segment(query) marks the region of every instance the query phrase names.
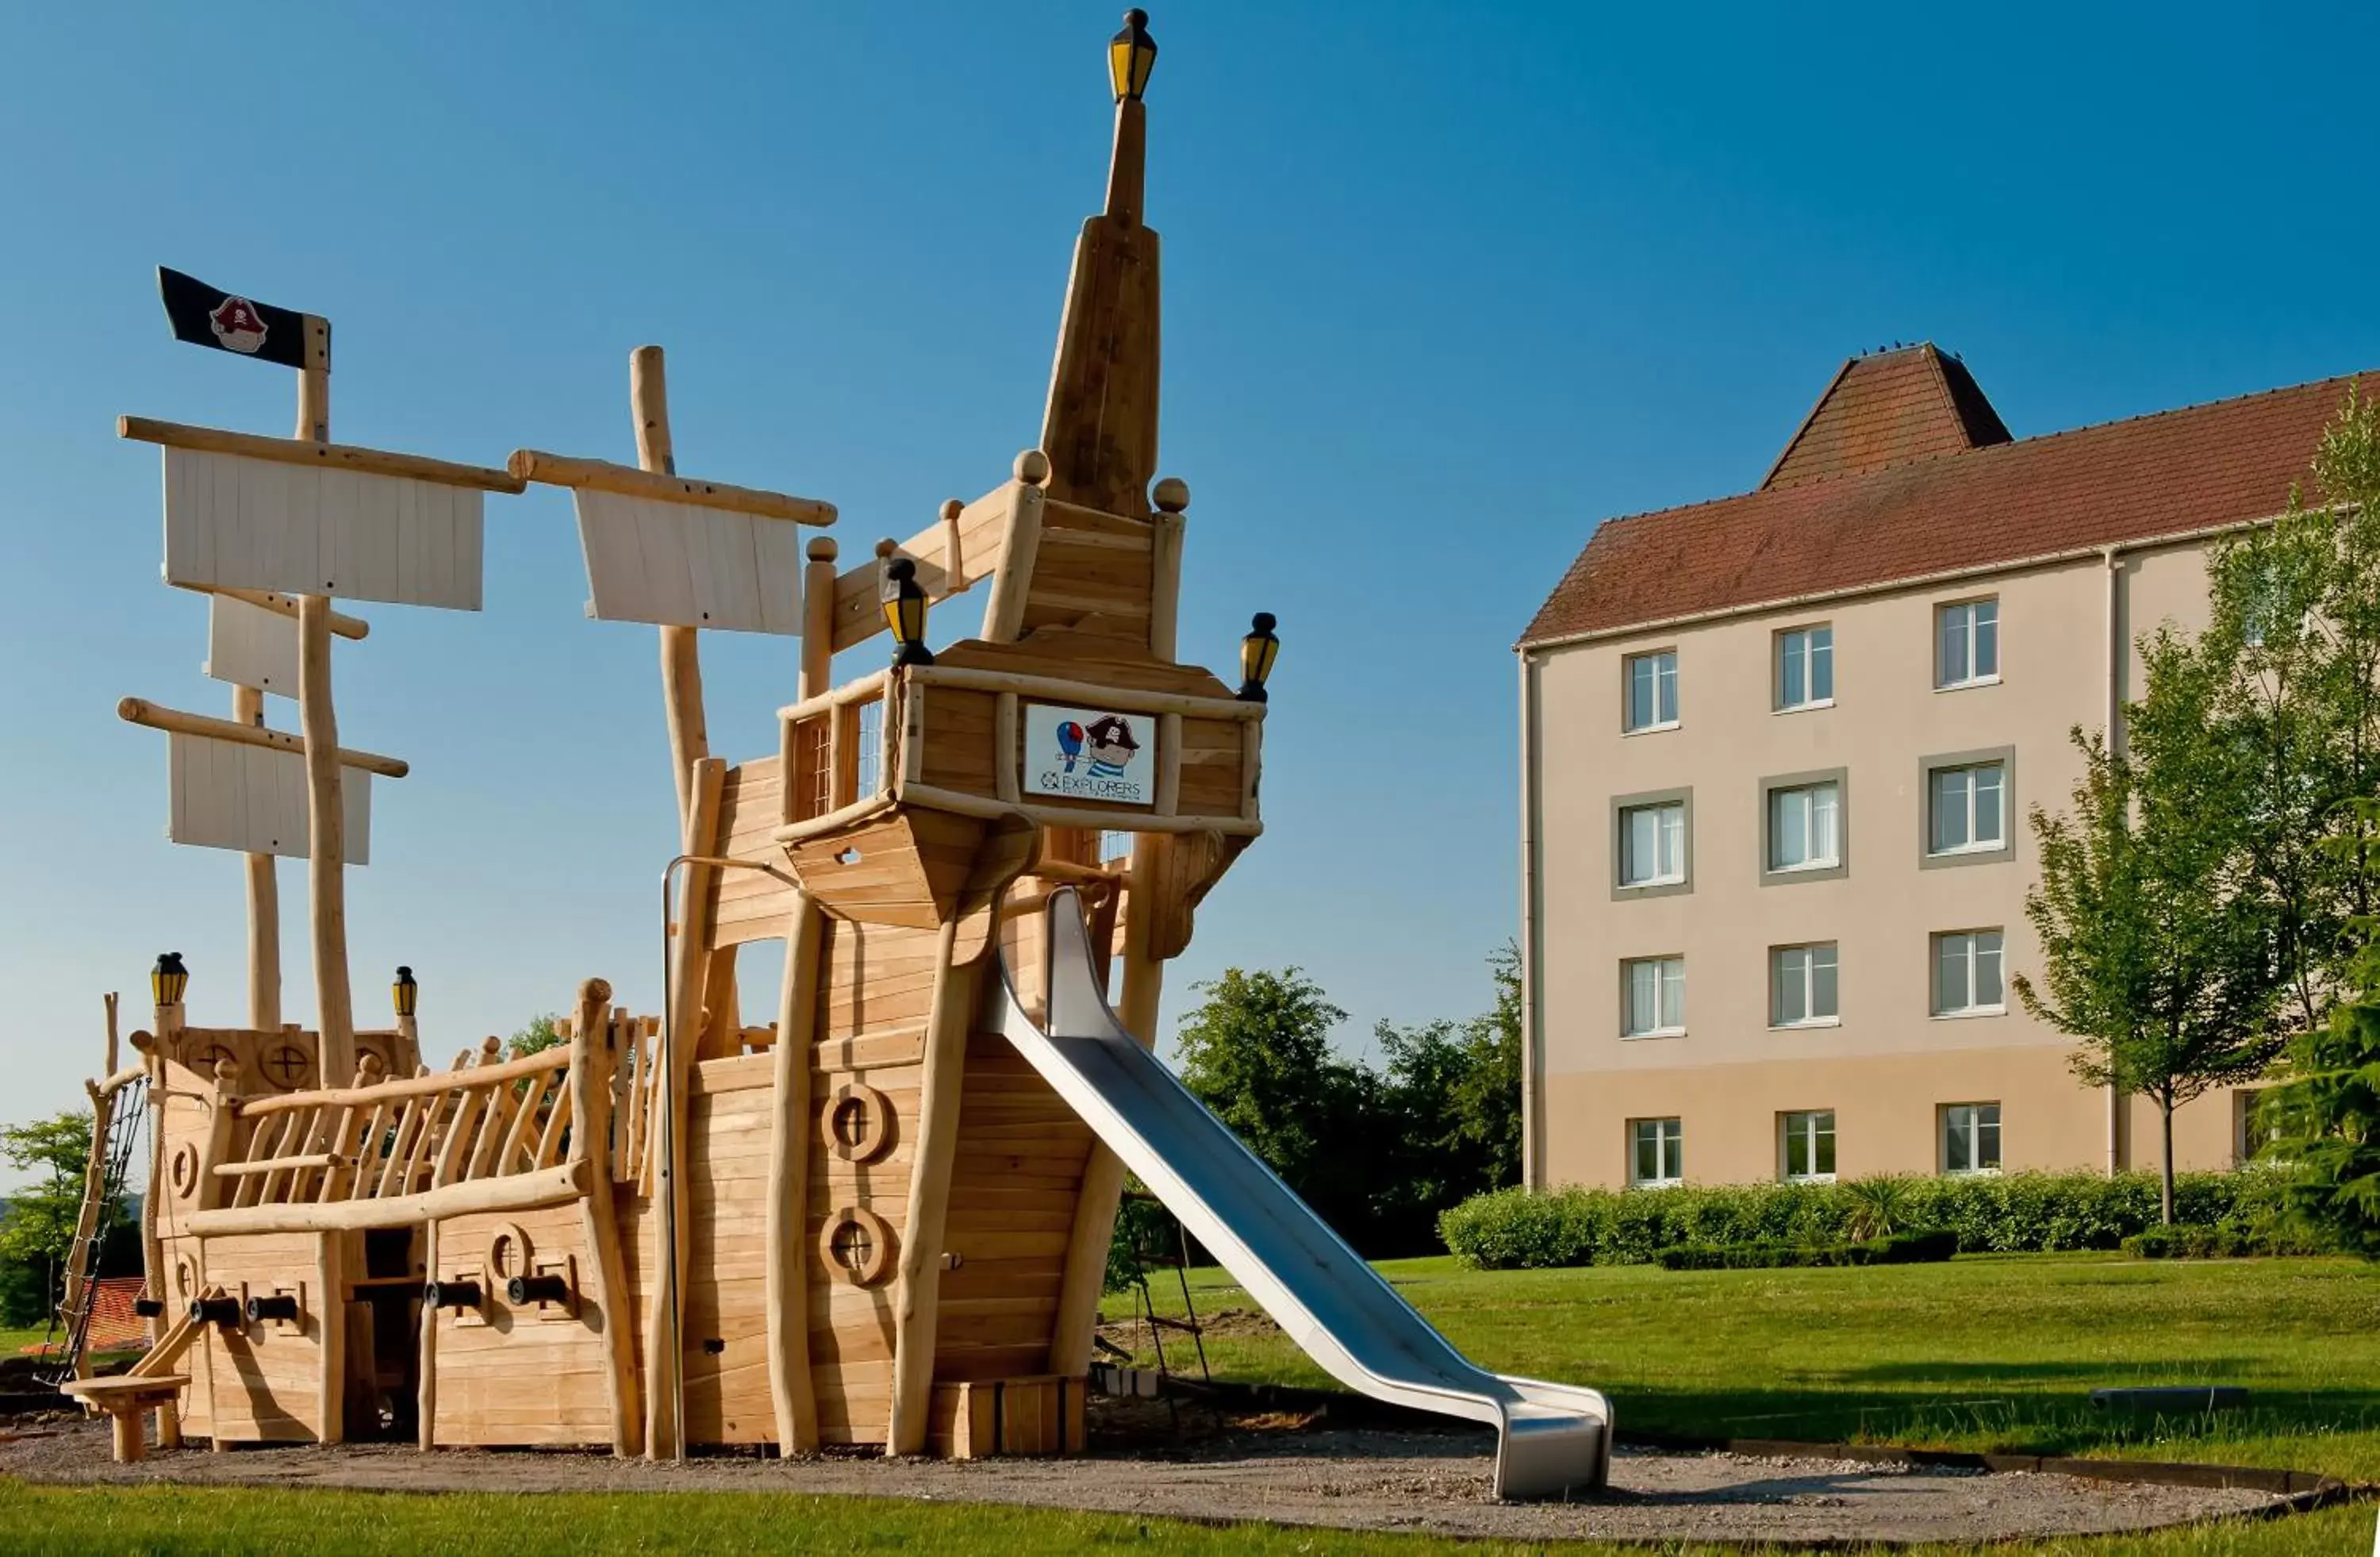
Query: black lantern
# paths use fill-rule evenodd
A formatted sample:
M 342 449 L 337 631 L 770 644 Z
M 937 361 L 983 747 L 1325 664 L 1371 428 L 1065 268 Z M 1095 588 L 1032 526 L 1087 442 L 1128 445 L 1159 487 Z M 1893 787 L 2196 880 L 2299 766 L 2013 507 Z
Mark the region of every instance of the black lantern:
M 410 967 L 401 966 L 396 969 L 396 977 L 392 991 L 395 1015 L 400 1018 L 409 1019 L 415 1016 L 418 1003 L 419 987 Z
M 893 662 L 894 666 L 932 665 L 934 658 L 924 643 L 928 602 L 924 589 L 916 582 L 914 560 L 904 556 L 893 556 L 884 564 L 880 589 L 880 601 L 888 625 L 899 647 Z
M 189 975 L 178 952 L 169 952 L 159 955 L 152 968 L 152 978 L 153 1002 L 157 1006 L 179 1005 L 183 1000 Z
M 1111 41 L 1110 53 L 1112 87 L 1117 103 L 1141 100 L 1151 74 L 1158 49 L 1147 30 L 1148 13 L 1135 7 L 1124 13 L 1125 26 Z
M 1278 657 L 1281 643 L 1273 632 L 1277 623 L 1273 614 L 1259 612 L 1252 617 L 1252 630 L 1241 639 L 1240 658 L 1243 684 L 1237 695 L 1240 700 L 1261 702 L 1267 701 L 1265 684 Z

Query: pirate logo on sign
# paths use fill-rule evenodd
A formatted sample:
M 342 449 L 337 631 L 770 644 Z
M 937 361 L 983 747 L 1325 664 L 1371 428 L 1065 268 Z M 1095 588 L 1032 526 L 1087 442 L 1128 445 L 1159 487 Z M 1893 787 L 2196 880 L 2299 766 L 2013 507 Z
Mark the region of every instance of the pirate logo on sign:
M 1139 760 L 1148 736 L 1138 716 L 1100 710 L 1075 710 L 1029 704 L 1027 711 L 1027 743 L 1040 749 L 1040 759 L 1026 769 L 1025 788 L 1032 793 L 1127 804 L 1148 804 L 1150 760 Z
M 210 325 L 217 341 L 224 348 L 246 355 L 254 355 L 264 347 L 269 329 L 259 310 L 249 298 L 227 295 L 208 315 Z

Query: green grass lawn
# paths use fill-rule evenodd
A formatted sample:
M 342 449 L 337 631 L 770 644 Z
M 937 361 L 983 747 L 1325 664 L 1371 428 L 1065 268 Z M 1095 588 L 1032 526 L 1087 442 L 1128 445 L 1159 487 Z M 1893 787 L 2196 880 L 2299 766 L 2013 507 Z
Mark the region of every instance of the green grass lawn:
M 1596 1386 L 1611 1396 L 1623 1430 L 2054 1452 L 2285 1466 L 2380 1481 L 2380 1270 L 2340 1259 L 2143 1262 L 2115 1255 L 1964 1257 L 1942 1265 L 1678 1273 L 1644 1266 L 1502 1272 L 1466 1271 L 1449 1258 L 1386 1262 L 1383 1273 L 1465 1354 L 1494 1369 Z M 2212 1382 L 2248 1385 L 2248 1411 L 2149 1420 L 2107 1417 L 2087 1404 L 2093 1386 Z M 1208 1357 L 1221 1379 L 1323 1385 L 1331 1381 L 1276 1332 L 1209 1339 Z M 1219 1271 L 1193 1270 L 1191 1297 L 1202 1314 L 1255 1305 Z M 1169 1271 L 1150 1278 L 1160 1313 L 1180 1313 L 1179 1287 Z M 1130 1316 L 1132 1298 L 1110 1295 L 1110 1317 Z M 1187 1347 L 1168 1337 L 1170 1360 L 1184 1367 Z
M 1948 1265 L 1839 1270 L 1672 1273 L 1645 1267 L 1495 1273 L 1464 1271 L 1446 1259 L 1393 1262 L 1383 1270 L 1458 1345 L 1485 1365 L 1604 1388 L 1628 1427 L 1711 1436 L 1847 1438 L 1974 1448 L 1999 1447 L 2282 1466 L 2380 1479 L 2378 1271 L 2334 1260 L 2148 1263 L 2096 1256 L 1962 1258 Z M 0 1483 L 0 1551 L 38 1552 L 183 1551 L 490 1554 L 496 1557 L 621 1551 L 996 1551 L 1013 1557 L 1127 1547 L 1172 1553 L 1486 1553 L 1524 1549 L 1399 1536 L 1263 1527 L 1218 1528 L 1152 1519 L 978 1506 L 754 1493 L 427 1496 L 222 1488 L 63 1489 Z M 2228 1523 L 2144 1537 L 2041 1542 L 2022 1550 L 2068 1557 L 2278 1557 L 2369 1549 L 2376 1511 L 2368 1503 L 2285 1521 Z M 2256 1404 L 2249 1413 L 2123 1426 L 2091 1414 L 2086 1393 L 2095 1383 L 2244 1382 Z M 1224 1378 L 1319 1384 L 1329 1381 L 1277 1334 L 1217 1336 L 1208 1355 Z M 1201 1312 L 1254 1306 L 1218 1271 L 1190 1273 Z M 1169 1271 L 1154 1282 L 1162 1312 L 1181 1308 Z M 1722 1548 L 1670 1548 L 1673 1557 L 1716 1557 Z M 1111 1298 L 1111 1315 L 1129 1314 L 1130 1298 Z

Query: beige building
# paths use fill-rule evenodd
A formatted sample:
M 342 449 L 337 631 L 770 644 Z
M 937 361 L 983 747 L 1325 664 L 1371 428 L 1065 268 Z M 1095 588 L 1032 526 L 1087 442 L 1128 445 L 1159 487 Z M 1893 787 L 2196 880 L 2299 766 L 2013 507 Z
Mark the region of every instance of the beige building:
M 2203 624 L 2206 541 L 2278 513 L 2347 386 L 2334 380 L 2044 437 L 2014 441 L 1961 362 L 1925 345 L 1846 362 L 1753 493 L 1605 522 L 1553 592 L 1521 642 L 1526 1176 L 1535 1186 L 2155 1165 L 2155 1111 L 2076 1082 L 2063 1036 L 2024 1015 L 2009 980 L 2039 962 L 2022 905 L 2038 867 L 2027 811 L 2063 808 L 2081 770 L 2069 730 L 2107 727 L 2139 687 L 2138 637 L 2161 623 Z M 2177 1116 L 2176 1157 L 2186 1169 L 2233 1164 L 2243 1137 L 2241 1095 L 2216 1092 Z

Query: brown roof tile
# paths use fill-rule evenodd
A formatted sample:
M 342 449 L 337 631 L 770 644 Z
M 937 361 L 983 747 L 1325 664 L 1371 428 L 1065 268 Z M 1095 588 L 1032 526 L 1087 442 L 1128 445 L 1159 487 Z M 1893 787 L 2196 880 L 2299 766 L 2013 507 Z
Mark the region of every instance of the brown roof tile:
M 1767 490 L 2010 441 L 2008 431 L 1962 363 L 1941 354 L 1931 343 L 1847 360 L 1781 453 L 1762 485 Z
M 2036 438 L 1921 456 L 1864 471 L 1767 486 L 1748 494 L 1607 521 L 1599 527 L 1524 634 L 1524 644 L 2191 531 L 2277 514 L 2292 483 L 2305 476 L 2324 426 L 2338 409 L 2351 378 L 2346 376 Z

